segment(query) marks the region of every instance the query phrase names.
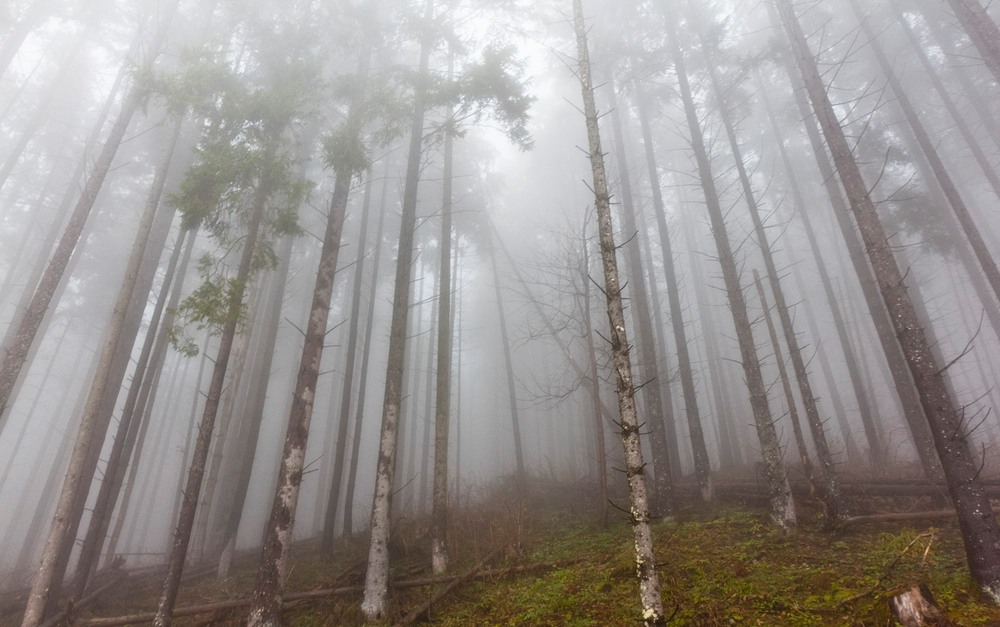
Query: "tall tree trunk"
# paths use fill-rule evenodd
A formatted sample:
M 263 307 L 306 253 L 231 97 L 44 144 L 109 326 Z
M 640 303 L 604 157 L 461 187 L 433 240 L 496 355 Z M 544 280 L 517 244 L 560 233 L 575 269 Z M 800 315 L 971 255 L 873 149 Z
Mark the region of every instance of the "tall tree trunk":
M 58 490 L 68 462 L 67 458 L 72 449 L 73 442 L 72 431 L 68 429 L 60 439 L 60 443 L 54 457 L 55 463 L 49 471 L 42 489 L 38 494 L 37 503 L 27 529 L 33 530 L 42 528 L 46 515 L 51 515 L 52 505 L 56 500 Z M 33 538 L 31 533 L 18 552 L 13 571 L 27 575 L 35 558 L 39 538 Z M 86 396 L 85 391 L 79 394 L 70 415 L 75 416 L 80 415 Z M 68 389 L 56 409 L 55 415 L 62 415 L 66 404 L 71 398 Z M 12 529 L 9 527 L 0 546 L 15 546 L 11 536 Z M 76 356 L 75 363 L 82 363 L 87 349 L 84 343 Z M 97 360 L 92 359 L 85 380 L 92 379 Z
M 787 372 L 779 340 L 772 320 L 771 311 L 758 273 L 755 268 L 753 271 L 755 288 L 759 297 L 775 360 L 785 398 L 802 469 L 810 488 L 810 492 L 815 494 L 817 490 L 817 483 L 811 460 L 810 459 L 794 395 Z
M 858 358 L 851 345 L 840 303 L 835 293 L 818 241 L 802 192 L 797 180 L 795 170 L 784 143 L 784 138 L 765 89 L 760 91 L 773 136 L 785 170 L 795 209 L 795 213 L 801 220 L 826 298 L 837 332 L 838 341 L 845 358 L 845 363 L 869 446 L 869 461 L 874 471 L 882 467 L 882 457 L 885 453 L 881 435 L 872 412 L 863 378 L 859 372 Z M 821 352 L 821 366 L 825 372 L 829 371 L 825 354 Z M 845 430 L 845 442 L 854 442 L 851 433 Z M 839 397 L 831 388 L 832 400 L 838 403 Z M 813 316 L 806 316 L 808 322 L 813 323 Z M 835 407 L 838 416 L 845 415 Z M 758 83 L 763 86 L 763 81 L 758 76 Z M 827 374 L 828 382 L 834 378 Z M 813 337 L 820 337 L 813 331 Z
M 650 305 L 643 278 L 643 271 L 632 191 L 630 174 L 625 154 L 625 143 L 613 83 L 608 90 L 612 97 L 610 118 L 620 181 L 622 202 L 621 209 L 622 229 L 626 240 L 630 305 L 633 326 L 637 331 L 636 337 L 637 359 L 640 365 L 639 373 L 643 380 L 642 388 L 646 422 L 651 432 L 651 448 L 654 466 L 653 488 L 654 492 L 652 512 L 654 516 L 674 515 L 677 511 L 673 490 L 674 474 L 681 476 L 677 431 L 670 403 L 664 403 L 661 393 L 655 337 L 650 316 Z
M 287 573 L 287 559 L 293 531 L 294 519 L 302 478 L 317 382 L 323 351 L 344 223 L 353 171 L 346 169 L 337 172 L 320 258 L 293 397 L 279 472 L 278 484 L 265 534 L 264 543 L 247 622 L 252 627 L 281 624 L 282 591 Z
M 74 74 L 80 72 L 81 51 L 90 38 L 94 35 L 93 31 L 97 21 L 92 18 L 86 20 L 86 24 L 67 47 L 65 55 L 61 61 L 61 66 L 48 87 L 42 94 L 30 118 L 19 126 L 17 139 L 11 142 L 12 146 L 7 152 L 0 170 L 0 188 L 6 182 L 20 161 L 25 150 L 49 117 L 53 102 L 57 101 L 60 94 Z
M 503 295 L 501 290 L 498 266 L 494 247 L 490 245 L 488 250 L 493 278 L 494 291 L 500 330 L 507 386 L 507 395 L 512 424 L 512 430 L 515 458 L 515 476 L 519 494 L 523 497 L 526 489 L 526 476 L 520 419 L 517 401 L 516 382 L 514 371 L 512 354 L 505 311 Z
M 676 14 L 671 14 L 663 4 L 673 58 L 693 149 L 705 198 L 731 313 L 733 318 L 757 433 L 764 465 L 764 472 L 771 505 L 772 520 L 782 530 L 796 526 L 795 506 L 782 458 L 782 452 L 770 409 L 745 300 L 715 183 L 698 116 L 688 79 L 683 55 L 677 34 Z
M 801 74 L 848 197 L 892 321 L 914 380 L 931 429 L 960 525 L 972 576 L 986 596 L 994 603 L 1000 603 L 1000 533 L 988 499 L 979 480 L 979 469 L 964 436 L 962 411 L 958 410 L 944 383 L 942 367 L 933 356 L 906 290 L 905 283 L 849 145 L 830 102 L 816 63 L 799 24 L 790 0 L 776 0 L 777 7 Z
M 595 459 L 597 468 L 601 527 L 606 528 L 609 522 L 609 508 L 605 430 L 605 417 L 600 394 L 600 377 L 598 369 L 597 354 L 591 310 L 589 252 L 587 244 L 586 226 L 585 224 L 581 241 L 580 270 L 580 284 L 583 331 L 588 358 L 588 376 L 593 413 L 595 439 Z
M 23 619 L 24 627 L 37 625 L 43 618 L 50 601 L 56 599 L 50 593 L 60 585 L 90 484 L 111 416 L 111 409 L 106 407 L 107 387 L 115 385 L 115 361 L 126 363 L 133 342 L 127 338 L 128 313 L 137 322 L 136 312 L 145 308 L 146 295 L 138 285 L 142 280 L 140 273 L 159 205 L 165 174 L 163 170 L 152 191 L 141 219 L 103 343 L 93 382 L 84 410 L 57 508 L 46 541 L 40 565 L 34 579 Z M 92 197 L 87 195 L 92 177 L 35 295 L 19 331 L 17 342 L 5 356 L 3 373 L 0 377 L 6 394 L 17 376 L 43 317 L 51 296 L 71 255 L 98 190 L 94 188 Z M 133 91 L 100 158 L 106 173 L 137 104 L 138 94 Z M 78 229 L 73 229 L 74 218 L 79 218 Z M 165 35 L 164 28 L 157 34 L 160 41 Z M 98 187 L 104 176 L 98 176 Z
M 1000 84 L 1000 30 L 981 3 L 977 0 L 947 0 L 948 4 L 952 9 L 981 56 L 985 64 L 998 84 Z
M 0 365 L 0 433 L 2 433 L 20 382 L 23 365 L 29 358 L 30 351 L 50 303 L 56 296 L 76 244 L 82 232 L 83 225 L 96 199 L 103 180 L 96 180 L 99 171 L 94 171 L 86 181 L 84 195 L 79 200 L 74 211 L 70 213 L 77 190 L 99 140 L 101 132 L 119 93 L 120 88 L 128 73 L 124 64 L 118 73 L 102 109 L 84 145 L 83 155 L 77 162 L 59 207 L 41 245 L 39 255 L 29 274 L 10 325 L 4 335 L 2 346 L 3 361 Z M 118 137 L 118 144 L 128 125 L 126 120 L 123 125 L 122 115 L 134 113 L 124 107 L 94 166 L 107 163 L 109 168 L 117 147 L 110 148 L 108 143 Z M 44 282 L 43 300 L 36 302 L 36 297 Z M 61 229 L 65 233 L 53 252 Z M 89 203 L 84 210 L 81 205 L 86 199 Z M 7 357 L 14 359 L 8 368 Z M 63 220 L 69 214 L 68 222 Z M 65 240 L 68 234 L 71 241 Z
M 371 355 L 371 343 L 375 320 L 375 308 L 379 277 L 379 268 L 381 258 L 385 217 L 387 212 L 386 201 L 389 177 L 389 168 L 387 163 L 384 170 L 379 206 L 379 218 L 373 245 L 373 255 L 366 315 L 362 358 L 359 374 L 358 401 L 354 420 L 350 461 L 345 489 L 343 524 L 342 531 L 346 535 L 353 533 L 353 521 L 354 499 L 359 462 L 359 456 L 368 380 L 368 372 Z M 360 291 L 355 295 L 360 298 Z
M 890 1 L 888 5 L 894 16 L 904 33 L 939 98 L 944 105 L 954 123 L 995 194 L 1000 197 L 1000 177 L 982 148 L 979 140 L 970 127 L 965 115 L 960 112 L 952 95 L 944 84 L 937 70 L 930 61 L 926 51 L 895 2 Z
M 938 185 L 960 226 L 993 293 L 993 300 L 986 293 L 983 305 L 986 311 L 995 314 L 990 316 L 996 333 L 1000 338 L 1000 315 L 996 315 L 1000 301 L 1000 272 L 957 187 L 951 177 L 934 143 L 919 117 L 914 106 L 896 74 L 891 63 L 856 0 L 850 0 L 850 4 L 882 72 L 893 91 L 895 98 Z M 954 0 L 964 3 L 972 0 Z M 997 50 L 1000 54 L 1000 41 Z M 927 184 L 932 185 L 930 179 Z
M 267 310 L 257 330 L 257 350 L 250 375 L 249 394 L 245 401 L 239 441 L 240 453 L 226 477 L 226 485 L 233 487 L 223 492 L 218 508 L 220 518 L 218 531 L 213 534 L 209 555 L 211 559 L 218 558 L 218 578 L 228 577 L 234 555 L 236 539 L 243 516 L 258 445 L 268 391 L 271 381 L 272 367 L 293 250 L 293 238 L 287 235 L 281 245 L 278 268 L 271 274 L 266 301 Z
M 842 504 L 834 460 L 828 444 L 824 426 L 811 385 L 807 368 L 800 349 L 798 339 L 780 281 L 780 276 L 772 255 L 771 247 L 750 179 L 736 132 L 707 39 L 699 30 L 699 36 L 706 59 L 712 87 L 720 104 L 719 112 L 735 164 L 743 194 L 754 228 L 754 232 L 761 252 L 782 330 L 805 411 L 820 467 L 822 482 L 822 493 L 820 497 L 825 507 L 825 516 L 829 522 L 834 522 L 841 516 Z
M 146 437 L 166 359 L 170 334 L 175 318 L 175 310 L 180 301 L 184 279 L 193 252 L 197 231 L 192 230 L 183 247 L 183 256 L 174 273 L 177 281 L 171 281 L 171 272 L 169 268 L 163 285 L 172 285 L 169 303 L 156 335 L 155 345 L 149 360 L 150 367 L 145 370 L 134 405 L 130 411 L 128 399 L 124 412 L 137 414 L 139 418 L 131 418 L 139 422 L 139 431 L 133 444 L 131 453 L 123 453 L 122 464 L 128 463 L 128 479 L 124 480 L 124 474 L 116 480 L 124 484 L 118 516 L 107 544 L 105 564 L 109 564 L 116 554 L 117 546 L 124 524 L 124 519 L 130 504 L 143 451 L 146 447 Z M 179 251 L 183 237 L 174 245 Z M 140 385 L 139 381 L 133 379 L 133 386 Z M 124 473 L 127 469 L 121 468 L 120 472 Z
M 448 465 L 451 404 L 453 287 L 452 274 L 452 251 L 453 167 L 453 136 L 450 132 L 445 138 L 444 151 L 443 192 L 438 284 L 439 292 L 437 350 L 434 425 L 434 456 L 431 525 L 430 529 L 432 570 L 436 575 L 447 571 L 449 558 L 447 538 L 448 516 Z M 454 69 L 453 53 L 449 50 L 448 64 L 449 78 L 453 77 Z M 447 120 L 454 114 L 449 110 Z
M 640 121 L 653 205 L 653 211 L 657 226 L 663 263 L 663 270 L 667 285 L 667 292 L 672 330 L 677 351 L 678 365 L 686 416 L 692 444 L 695 470 L 703 500 L 710 503 L 714 498 L 710 462 L 705 441 L 685 326 L 685 318 L 682 306 L 670 235 L 666 219 L 666 210 L 661 188 L 648 112 L 648 101 L 640 93 L 635 99 Z
M 394 486 L 398 432 L 405 358 L 407 320 L 409 313 L 413 247 L 425 116 L 431 47 L 430 34 L 424 31 L 422 38 L 408 151 L 406 177 L 404 188 L 391 321 L 388 358 L 376 474 L 371 516 L 371 535 L 363 601 L 360 609 L 368 621 L 383 617 L 388 612 L 390 511 Z M 423 25 L 428 30 L 434 17 L 434 0 L 426 0 Z
M 903 410 L 903 414 L 914 441 L 914 446 L 926 476 L 934 481 L 942 479 L 942 472 L 934 450 L 934 444 L 922 406 L 900 345 L 895 333 L 871 266 L 867 262 L 863 246 L 848 216 L 850 209 L 845 202 L 841 188 L 837 183 L 838 177 L 828 156 L 828 151 L 817 127 L 802 82 L 802 77 L 797 73 L 794 59 L 783 49 L 783 64 L 792 85 L 792 90 L 801 119 L 807 133 L 823 184 L 848 251 L 848 255 L 852 264 L 878 337 Z M 767 5 L 776 29 L 781 27 L 773 10 L 773 6 L 769 1 Z
M 712 304 L 707 293 L 706 283 L 697 252 L 693 233 L 687 221 L 682 220 L 683 231 L 687 242 L 688 262 L 692 274 L 696 308 L 698 313 L 695 317 L 699 323 L 704 344 L 714 404 L 719 443 L 720 466 L 727 469 L 740 468 L 744 465 L 743 451 L 734 421 L 735 416 L 741 413 L 733 410 L 727 392 L 735 387 L 730 382 L 717 341 L 718 332 Z
M 344 473 L 352 395 L 354 391 L 354 376 L 356 369 L 361 304 L 365 262 L 367 254 L 367 235 L 370 217 L 370 210 L 372 190 L 372 172 L 370 168 L 365 185 L 362 211 L 360 216 L 361 224 L 359 252 L 354 265 L 354 278 L 352 292 L 352 300 L 345 365 L 345 372 L 339 407 L 336 433 L 332 440 L 334 451 L 331 476 L 321 539 L 321 553 L 329 556 L 332 550 L 341 491 L 344 478 Z M 357 403 L 362 403 L 363 399 L 359 398 Z
M 432 302 L 431 313 L 427 338 L 424 388 L 425 392 L 423 409 L 416 412 L 414 426 L 420 425 L 421 429 L 421 442 L 415 456 L 420 459 L 418 478 L 419 488 L 416 492 L 416 503 L 415 512 L 422 517 L 425 513 L 430 502 L 428 495 L 429 482 L 432 478 L 429 466 L 432 454 L 431 449 L 431 438 L 432 426 L 430 418 L 435 410 L 433 403 L 436 389 L 435 370 L 437 335 L 437 323 L 440 302 L 439 298 L 431 296 Z M 438 295 L 443 290 L 437 286 Z M 432 268 L 432 264 L 428 263 L 428 268 Z
M 639 426 L 634 397 L 635 393 L 617 263 L 609 194 L 598 123 L 582 0 L 573 0 L 574 22 L 577 45 L 578 76 L 581 85 L 588 136 L 589 157 L 592 170 L 607 309 L 610 329 L 609 333 L 619 406 L 619 422 L 625 457 L 626 475 L 629 486 L 630 513 L 633 535 L 643 621 L 646 626 L 666 624 L 661 596 L 659 576 L 654 555 L 649 506 L 639 433 Z
M 34 29 L 42 23 L 51 7 L 45 0 L 33 0 L 10 32 L 5 34 L 3 43 L 0 47 L 0 77 L 5 73 L 24 42 Z
M 137 362 L 135 372 L 104 471 L 104 477 L 91 513 L 91 519 L 83 542 L 70 595 L 75 599 L 82 597 L 93 570 L 105 538 L 115 501 L 119 494 L 128 459 L 134 446 L 139 427 L 135 409 L 142 381 L 157 334 L 157 326 L 168 296 L 173 273 L 179 259 L 185 232 L 175 247 L 170 259 L 166 277 L 161 288 L 144 343 Z M 147 203 L 147 212 L 154 215 L 159 207 L 167 176 L 182 126 L 182 120 L 177 120 L 161 165 L 156 172 Z M 165 240 L 175 211 L 172 205 L 158 220 Z M 145 252 L 147 242 L 143 242 L 143 254 L 155 255 L 158 262 L 161 247 L 156 247 L 160 239 L 157 235 L 149 252 Z M 153 239 L 151 235 L 152 223 L 149 230 L 138 235 L 147 240 Z M 151 269 L 156 267 L 157 263 L 150 263 Z M 142 298 L 142 310 L 146 299 Z
M 254 250 L 257 246 L 267 204 L 271 191 L 266 181 L 260 181 L 256 191 L 243 248 L 234 280 L 237 287 L 232 290 L 227 307 L 227 317 L 221 333 L 210 385 L 207 395 L 192 459 L 188 472 L 184 494 L 171 547 L 167 569 L 154 623 L 155 627 L 166 627 L 171 624 L 173 608 L 179 588 L 205 472 L 217 415 L 223 391 L 228 367 L 238 328 L 238 313 L 242 307 L 247 284 L 250 277 Z
M 948 74 L 957 78 L 962 91 L 976 112 L 981 121 L 980 129 L 989 135 L 995 147 L 1000 148 L 1000 125 L 981 89 L 975 82 L 967 69 L 965 57 L 969 55 L 963 50 L 959 50 L 953 38 L 949 37 L 938 15 L 932 13 L 931 9 L 941 9 L 941 3 L 935 0 L 922 0 L 918 5 L 931 39 L 931 45 L 936 44 L 941 50 L 946 59 L 951 60 L 947 65 Z

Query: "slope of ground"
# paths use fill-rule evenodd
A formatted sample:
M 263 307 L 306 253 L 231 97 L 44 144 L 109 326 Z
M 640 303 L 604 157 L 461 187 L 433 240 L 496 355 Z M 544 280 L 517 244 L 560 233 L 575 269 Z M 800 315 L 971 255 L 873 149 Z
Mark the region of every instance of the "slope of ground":
M 905 586 L 924 582 L 956 625 L 1000 625 L 1000 610 L 982 603 L 968 574 L 957 526 L 953 522 L 863 524 L 837 531 L 821 530 L 808 523 L 786 537 L 774 532 L 763 509 L 730 508 L 708 513 L 688 514 L 683 522 L 660 522 L 655 529 L 664 603 L 675 625 L 891 625 L 887 599 Z M 454 517 L 456 573 L 463 573 L 491 554 L 490 576 L 465 582 L 433 606 L 425 620 L 430 624 L 455 627 L 474 625 L 638 625 L 638 593 L 633 570 L 631 532 L 621 513 L 607 530 L 592 524 L 591 516 L 568 507 L 550 508 L 504 505 L 501 499 L 490 506 Z M 288 589 L 298 591 L 338 588 L 338 596 L 302 602 L 286 610 L 287 624 L 297 626 L 358 625 L 365 543 L 362 537 L 344 543 L 332 561 L 319 558 L 311 542 L 298 545 Z M 179 606 L 244 597 L 253 583 L 255 555 L 246 555 L 232 577 L 222 582 L 208 576 L 186 583 Z M 91 609 L 89 616 L 115 616 L 153 609 L 159 581 L 133 578 Z M 415 523 L 412 531 L 397 538 L 397 581 L 427 578 L 424 539 Z M 393 595 L 395 623 L 444 585 L 397 589 Z M 240 625 L 244 608 L 180 619 L 180 625 Z M 525 564 L 534 566 L 528 573 L 504 571 Z

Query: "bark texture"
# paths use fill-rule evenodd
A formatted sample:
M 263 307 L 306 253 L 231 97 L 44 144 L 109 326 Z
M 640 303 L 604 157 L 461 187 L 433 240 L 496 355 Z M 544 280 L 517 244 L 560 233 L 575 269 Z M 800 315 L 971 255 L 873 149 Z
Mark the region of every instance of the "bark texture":
M 986 596 L 994 603 L 1000 603 L 1000 533 L 987 496 L 979 479 L 979 469 L 964 436 L 962 412 L 957 407 L 944 382 L 941 364 L 934 358 L 909 297 L 906 286 L 857 164 L 830 101 L 813 57 L 790 0 L 777 0 L 776 4 L 800 72 L 847 194 L 877 280 L 929 423 L 951 497 L 954 502 L 972 576 Z
M 405 360 L 406 332 L 409 313 L 413 249 L 424 120 L 426 105 L 426 86 L 431 48 L 430 35 L 425 31 L 421 45 L 413 114 L 410 131 L 407 167 L 404 188 L 390 328 L 386 378 L 371 519 L 371 531 L 364 597 L 361 607 L 362 613 L 369 622 L 384 617 L 388 609 L 389 569 L 389 550 L 391 497 L 394 490 L 399 424 Z M 429 30 L 434 16 L 434 1 L 426 0 L 424 14 L 424 27 Z
M 574 0 L 573 6 L 578 58 L 578 77 L 581 82 L 598 223 L 607 311 L 610 328 L 609 334 L 619 407 L 619 421 L 625 456 L 626 476 L 629 487 L 630 514 L 636 557 L 636 570 L 639 581 L 643 623 L 650 626 L 666 624 L 660 590 L 659 576 L 653 550 L 649 503 L 639 435 L 639 425 L 634 396 L 634 387 L 619 279 L 609 194 L 593 87 L 586 28 L 581 0 Z
M 710 220 L 731 313 L 733 317 L 746 382 L 750 395 L 750 401 L 764 465 L 764 477 L 769 490 L 772 520 L 781 530 L 796 526 L 796 512 L 783 461 L 783 455 L 769 405 L 744 294 L 728 234 L 693 96 L 687 74 L 685 61 L 678 38 L 676 14 L 665 13 L 677 77 L 693 150 Z

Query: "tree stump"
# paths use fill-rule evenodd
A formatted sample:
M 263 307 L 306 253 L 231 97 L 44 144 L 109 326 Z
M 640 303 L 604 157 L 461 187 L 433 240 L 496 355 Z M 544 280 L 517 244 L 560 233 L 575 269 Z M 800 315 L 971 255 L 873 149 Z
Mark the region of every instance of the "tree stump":
M 890 610 L 903 627 L 949 627 L 953 625 L 937 605 L 929 589 L 923 584 L 919 584 L 910 587 L 892 597 L 889 601 Z

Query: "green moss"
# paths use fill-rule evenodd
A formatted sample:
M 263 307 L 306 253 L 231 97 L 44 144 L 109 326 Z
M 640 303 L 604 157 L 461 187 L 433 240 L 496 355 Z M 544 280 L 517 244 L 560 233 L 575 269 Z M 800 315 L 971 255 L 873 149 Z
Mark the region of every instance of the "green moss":
M 982 602 L 969 576 L 957 525 L 949 524 L 938 528 L 862 527 L 838 534 L 805 527 L 784 536 L 776 532 L 763 512 L 727 510 L 703 520 L 655 525 L 656 552 L 666 613 L 679 625 L 766 625 L 770 626 L 891 625 L 887 600 L 905 586 L 925 582 L 954 623 L 962 625 L 1000 625 L 1000 610 Z M 431 609 L 430 624 L 451 627 L 474 625 L 527 626 L 638 625 L 639 605 L 630 526 L 621 521 L 603 531 L 563 512 L 549 511 L 526 517 L 519 533 L 521 552 L 494 566 L 542 563 L 553 565 L 547 570 L 466 583 Z M 364 543 L 346 543 L 332 562 L 318 557 L 315 547 L 303 543 L 293 555 L 289 589 L 303 590 L 358 583 L 357 576 L 345 580 L 342 575 L 363 563 Z M 254 580 L 256 555 L 247 555 L 238 563 L 232 578 L 220 583 L 209 577 L 187 583 L 181 593 L 181 604 L 200 603 L 247 594 Z M 287 625 L 307 627 L 359 624 L 358 595 L 302 605 L 286 613 Z M 155 602 L 159 582 L 130 581 L 128 600 L 144 609 Z M 460 538 L 453 572 L 464 572 L 482 557 L 484 547 Z M 433 593 L 429 588 L 398 591 L 393 598 L 397 618 Z M 94 610 L 101 615 L 128 614 L 125 596 Z M 240 624 L 241 611 L 215 618 L 213 624 Z

